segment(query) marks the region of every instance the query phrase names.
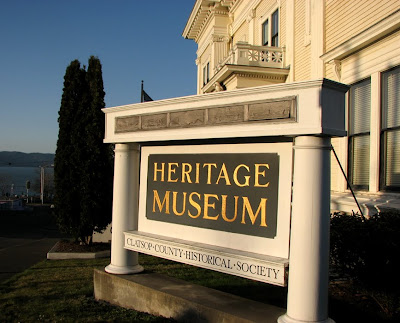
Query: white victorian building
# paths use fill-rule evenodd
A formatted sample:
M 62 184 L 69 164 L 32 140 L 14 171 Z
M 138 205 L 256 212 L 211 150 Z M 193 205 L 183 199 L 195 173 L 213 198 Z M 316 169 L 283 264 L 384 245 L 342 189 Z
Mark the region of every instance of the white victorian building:
M 294 82 L 325 78 L 347 84 L 351 87 L 347 95 L 346 116 L 347 137 L 333 139 L 332 143 L 343 170 L 356 194 L 363 213 L 370 214 L 385 208 L 400 208 L 400 2 L 395 0 L 343 1 L 330 0 L 196 0 L 182 36 L 198 43 L 197 58 L 197 94 L 274 84 Z M 331 191 L 331 209 L 358 212 L 358 208 L 351 194 L 349 185 L 336 159 L 332 153 Z

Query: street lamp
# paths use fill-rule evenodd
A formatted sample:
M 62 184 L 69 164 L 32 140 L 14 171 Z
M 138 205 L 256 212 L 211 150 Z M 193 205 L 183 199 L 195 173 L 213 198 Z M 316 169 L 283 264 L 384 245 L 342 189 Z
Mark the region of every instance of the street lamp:
M 44 169 L 46 168 L 50 168 L 55 166 L 52 164 L 48 165 L 39 166 L 40 168 L 40 193 L 41 203 L 43 206 L 44 202 L 44 183 L 45 185 L 44 178 L 45 177 L 44 174 L 45 174 Z
M 31 184 L 31 183 L 28 179 L 26 182 L 27 197 L 27 203 L 29 203 L 29 191 Z

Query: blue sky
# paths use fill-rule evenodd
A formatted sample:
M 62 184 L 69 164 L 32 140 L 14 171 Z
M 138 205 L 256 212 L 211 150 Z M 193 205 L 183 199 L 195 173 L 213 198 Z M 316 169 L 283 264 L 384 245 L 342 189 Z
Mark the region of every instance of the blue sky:
M 109 107 L 140 102 L 140 80 L 144 80 L 145 91 L 155 100 L 196 94 L 196 67 L 195 62 L 197 46 L 193 40 L 186 40 L 181 36 L 195 0 L 155 0 L 151 1 L 133 0 L 0 0 L 0 151 L 17 151 L 51 153 L 55 152 L 58 133 L 58 113 L 61 99 L 65 69 L 73 59 L 77 59 L 85 66 L 91 54 L 99 57 L 102 64 L 106 106 Z

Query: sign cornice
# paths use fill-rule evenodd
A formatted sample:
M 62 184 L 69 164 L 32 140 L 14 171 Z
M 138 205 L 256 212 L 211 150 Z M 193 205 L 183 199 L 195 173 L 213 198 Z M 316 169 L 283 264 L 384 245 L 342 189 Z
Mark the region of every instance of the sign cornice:
M 105 108 L 101 110 L 106 114 L 139 109 L 145 109 L 155 107 L 167 107 L 172 105 L 181 104 L 193 103 L 197 106 L 201 106 L 206 101 L 214 99 L 233 99 L 245 95 L 245 96 L 272 93 L 283 91 L 295 90 L 300 88 L 304 89 L 323 86 L 327 88 L 332 88 L 344 93 L 347 92 L 349 87 L 343 84 L 327 79 L 318 79 L 314 80 L 297 82 L 290 83 L 290 87 L 285 83 L 240 89 L 235 90 L 209 93 L 198 95 L 192 95 L 183 97 L 166 99 L 141 103 L 137 103 L 113 107 Z

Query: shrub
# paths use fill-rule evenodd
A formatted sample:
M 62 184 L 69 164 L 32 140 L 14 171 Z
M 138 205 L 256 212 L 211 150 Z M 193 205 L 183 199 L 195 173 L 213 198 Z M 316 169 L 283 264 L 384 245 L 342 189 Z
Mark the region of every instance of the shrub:
M 332 216 L 331 223 L 331 263 L 338 271 L 368 286 L 389 291 L 395 291 L 400 289 L 400 280 L 398 275 L 400 260 L 399 261 L 400 249 L 400 213 L 397 211 L 385 211 L 366 219 L 357 215 L 349 215 L 341 213 L 337 213 Z

